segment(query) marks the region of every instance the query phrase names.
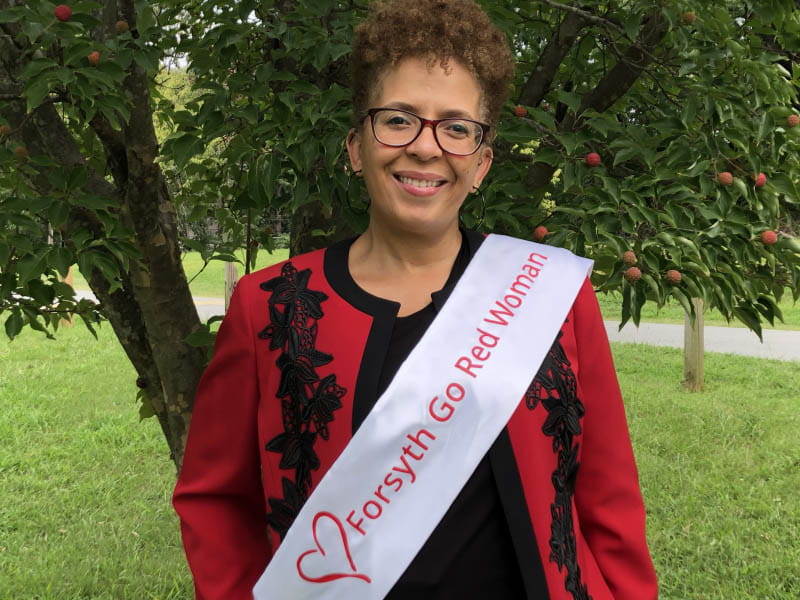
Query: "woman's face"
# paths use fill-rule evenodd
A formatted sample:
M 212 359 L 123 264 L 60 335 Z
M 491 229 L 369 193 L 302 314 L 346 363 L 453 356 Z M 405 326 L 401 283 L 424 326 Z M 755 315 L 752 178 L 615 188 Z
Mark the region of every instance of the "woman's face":
M 491 164 L 493 151 L 483 144 L 476 153 L 464 157 L 444 153 L 437 143 L 431 126 L 426 126 L 412 143 L 404 147 L 392 147 L 381 144 L 374 137 L 368 116 L 359 131 L 351 131 L 347 143 L 352 169 L 362 172 L 371 201 L 370 217 L 372 226 L 402 232 L 431 235 L 442 235 L 457 227 L 459 209 L 470 190 L 479 186 Z M 425 59 L 409 58 L 403 60 L 383 75 L 371 104 L 375 108 L 398 108 L 413 112 L 426 119 L 461 117 L 480 121 L 480 88 L 476 78 L 459 63 L 451 60 L 446 73 L 438 63 L 430 67 Z

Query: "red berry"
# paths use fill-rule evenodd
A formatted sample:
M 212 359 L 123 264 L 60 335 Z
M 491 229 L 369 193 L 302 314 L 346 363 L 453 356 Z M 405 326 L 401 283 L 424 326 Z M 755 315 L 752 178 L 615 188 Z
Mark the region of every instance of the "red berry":
M 792 128 L 800 124 L 800 117 L 796 114 L 791 114 L 786 118 L 786 123 L 787 127 Z
M 521 118 L 526 116 L 527 114 L 527 110 L 524 106 L 518 105 L 513 108 L 514 115 Z
M 122 20 L 120 20 L 116 22 L 115 27 L 117 33 L 119 34 L 123 34 L 129 31 L 129 25 L 126 21 Z
M 533 236 L 536 241 L 542 241 L 549 233 L 548 229 L 544 225 L 540 225 L 535 228 Z
M 759 174 L 754 177 L 755 181 L 755 186 L 756 188 L 760 188 L 764 186 L 767 182 L 767 178 L 765 174 L 760 172 Z
M 637 261 L 637 257 L 634 252 L 629 250 L 624 252 L 622 256 L 622 260 L 623 264 L 630 266 L 630 265 L 634 265 Z
M 250 246 L 255 248 L 259 246 L 259 241 L 254 239 L 250 241 Z
M 724 186 L 728 186 L 732 184 L 733 180 L 733 176 L 730 172 L 724 171 L 726 172 L 720 172 L 717 177 L 719 184 Z
M 696 20 L 696 16 L 694 12 L 693 11 L 689 11 L 685 13 L 684 13 L 682 17 L 682 21 L 686 24 L 688 25 L 692 25 L 695 21 Z
M 777 237 L 778 237 L 776 232 L 771 230 L 767 230 L 762 232 L 760 237 L 763 244 L 767 246 L 774 245 L 777 241 Z
M 681 282 L 682 276 L 680 272 L 676 270 L 672 269 L 667 271 L 665 277 L 668 282 L 672 284 L 677 284 Z
M 0 137 L 4 137 L 10 135 L 11 131 L 12 133 L 12 128 L 8 125 L 3 124 L 5 125 L 0 126 Z
M 72 15 L 72 12 L 69 6 L 62 4 L 59 5 L 54 8 L 54 16 L 60 21 L 65 22 L 69 21 Z
M 595 152 L 589 152 L 585 157 L 584 161 L 586 165 L 593 168 L 599 166 L 602 162 L 599 154 Z
M 89 63 L 93 66 L 97 66 L 99 64 L 100 60 L 100 55 L 99 51 L 94 51 L 89 54 L 87 58 Z
M 632 283 L 636 282 L 640 279 L 642 275 L 641 271 L 638 267 L 632 266 L 624 271 L 624 276 L 626 280 Z
M 19 159 L 24 159 L 28 158 L 29 154 L 28 150 L 23 146 L 17 146 L 14 151 L 14 155 Z
M 542 106 L 542 107 L 545 112 L 549 112 L 550 108 L 550 104 L 548 102 L 544 102 Z

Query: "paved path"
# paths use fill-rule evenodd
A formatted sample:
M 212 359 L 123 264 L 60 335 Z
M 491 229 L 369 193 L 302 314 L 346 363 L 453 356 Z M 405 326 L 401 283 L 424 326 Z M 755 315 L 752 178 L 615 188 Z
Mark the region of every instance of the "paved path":
M 728 353 L 792 361 L 800 361 L 800 331 L 762 329 L 763 344 L 757 335 L 746 328 L 734 327 L 704 326 L 704 347 L 706 351 Z M 606 321 L 606 329 L 611 341 L 638 343 L 660 346 L 683 348 L 684 342 L 684 329 L 682 325 L 643 323 L 637 329 L 630 322 L 619 332 L 617 321 Z
M 800 331 L 778 330 L 763 330 L 763 344 L 755 334 L 746 328 L 732 327 L 706 326 L 704 330 L 705 351 L 730 353 L 791 361 L 800 361 Z M 611 341 L 634 343 L 682 348 L 684 329 L 682 325 L 641 323 L 639 328 L 634 327 L 632 323 L 627 324 L 622 330 L 618 332 L 618 321 L 606 321 L 606 328 Z M 196 297 L 195 300 L 200 318 L 206 320 L 214 315 L 224 314 L 224 302 L 222 298 L 206 297 Z M 80 296 L 93 297 L 89 292 L 78 292 Z

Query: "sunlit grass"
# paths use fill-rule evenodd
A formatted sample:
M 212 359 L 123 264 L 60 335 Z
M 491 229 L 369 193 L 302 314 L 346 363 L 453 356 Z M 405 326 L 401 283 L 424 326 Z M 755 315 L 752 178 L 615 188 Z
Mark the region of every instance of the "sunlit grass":
M 0 599 L 190 599 L 192 587 L 169 498 L 176 476 L 156 420 L 138 421 L 133 372 L 107 325 L 102 327 L 98 342 L 79 326 L 59 332 L 54 342 L 28 329 L 15 341 L 0 340 L 0 530 Z M 800 424 L 800 364 L 709 353 L 706 357 L 706 391 L 692 394 L 681 388 L 682 358 L 680 350 L 620 344 L 613 347 L 622 385 L 649 518 L 649 537 L 665 600 L 796 600 L 800 595 L 800 499 L 800 447 L 795 440 Z

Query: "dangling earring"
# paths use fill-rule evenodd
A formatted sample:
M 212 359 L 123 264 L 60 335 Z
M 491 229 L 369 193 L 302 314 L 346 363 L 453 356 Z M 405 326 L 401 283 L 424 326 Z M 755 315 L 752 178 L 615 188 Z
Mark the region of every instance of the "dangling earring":
M 348 177 L 345 192 L 345 203 L 348 209 L 353 213 L 357 215 L 364 215 L 368 213 L 371 201 L 369 197 L 367 200 L 367 203 L 363 209 L 355 209 L 352 205 L 350 201 L 350 188 L 353 177 L 361 174 L 363 172 L 360 170 L 356 171 L 351 171 Z
M 478 187 L 474 186 L 471 194 L 478 194 L 480 198 L 481 202 L 481 211 L 480 216 L 473 228 L 477 230 L 482 224 L 484 220 L 486 209 L 486 203 L 484 194 L 482 190 Z

